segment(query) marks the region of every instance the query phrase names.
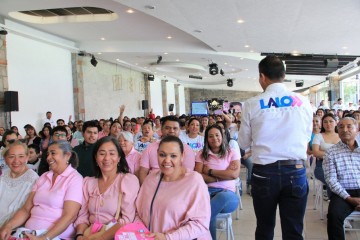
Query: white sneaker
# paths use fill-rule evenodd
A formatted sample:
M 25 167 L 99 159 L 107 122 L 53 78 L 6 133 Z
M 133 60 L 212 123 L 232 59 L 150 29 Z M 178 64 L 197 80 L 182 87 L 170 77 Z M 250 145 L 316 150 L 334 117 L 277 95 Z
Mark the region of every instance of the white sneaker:
M 344 227 L 347 228 L 352 229 L 352 225 L 351 225 L 350 221 L 345 219 L 344 222 Z
M 323 199 L 324 201 L 328 201 L 329 199 L 327 192 L 327 191 L 325 188 L 323 191 Z

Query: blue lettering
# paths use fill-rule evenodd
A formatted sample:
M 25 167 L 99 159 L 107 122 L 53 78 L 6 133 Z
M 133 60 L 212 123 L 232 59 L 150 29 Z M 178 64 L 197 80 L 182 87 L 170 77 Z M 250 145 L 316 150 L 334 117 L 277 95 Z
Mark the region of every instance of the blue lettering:
M 293 99 L 289 96 L 285 96 L 281 98 L 281 106 L 284 107 L 288 107 L 292 105 Z
M 264 100 L 262 98 L 260 101 L 260 108 L 263 109 L 270 108 L 268 106 L 264 104 Z
M 278 106 L 274 100 L 275 99 L 271 98 L 269 100 L 268 106 L 270 109 L 273 105 L 275 108 L 278 108 Z
M 273 107 L 277 108 L 284 107 L 296 106 L 300 106 L 302 105 L 302 101 L 296 96 L 284 96 L 280 98 L 279 97 L 271 98 L 269 100 L 267 105 L 265 105 L 264 99 L 261 99 L 260 102 L 260 107 L 261 109 L 265 109 Z

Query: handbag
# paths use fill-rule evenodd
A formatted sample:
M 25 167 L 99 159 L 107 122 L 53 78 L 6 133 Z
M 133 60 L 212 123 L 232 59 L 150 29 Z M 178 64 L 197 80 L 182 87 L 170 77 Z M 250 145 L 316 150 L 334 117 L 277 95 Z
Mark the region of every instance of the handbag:
M 117 208 L 115 216 L 111 222 L 107 224 L 103 224 L 101 223 L 97 220 L 87 228 L 84 232 L 84 236 L 91 240 L 95 240 L 99 238 L 106 231 L 116 224 L 120 215 L 121 203 L 122 198 L 122 194 L 120 191 L 118 201 Z

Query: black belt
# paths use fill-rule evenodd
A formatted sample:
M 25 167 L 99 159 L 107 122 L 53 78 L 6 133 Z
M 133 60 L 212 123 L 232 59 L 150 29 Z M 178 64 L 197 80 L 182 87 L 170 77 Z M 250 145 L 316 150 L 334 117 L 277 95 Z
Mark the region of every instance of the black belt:
M 304 160 L 280 160 L 276 161 L 276 162 L 264 165 L 260 164 L 253 164 L 254 166 L 258 167 L 265 166 L 263 167 L 268 166 L 281 166 L 298 165 L 304 165 Z

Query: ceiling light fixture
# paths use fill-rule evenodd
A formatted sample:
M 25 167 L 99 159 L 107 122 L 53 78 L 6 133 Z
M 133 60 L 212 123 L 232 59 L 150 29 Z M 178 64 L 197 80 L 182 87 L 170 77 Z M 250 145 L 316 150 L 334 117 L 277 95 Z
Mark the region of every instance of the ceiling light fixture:
M 209 65 L 209 72 L 211 75 L 215 75 L 218 74 L 219 71 L 218 66 L 216 63 L 212 63 L 210 64 Z
M 134 10 L 130 9 L 129 9 L 125 12 L 130 13 L 134 13 Z
M 157 60 L 157 64 L 159 64 L 162 60 L 162 56 L 160 55 L 159 55 Z
M 237 20 L 237 23 L 244 23 L 245 21 L 241 19 Z
M 103 41 L 106 40 L 104 37 L 99 38 Z
M 98 62 L 95 58 L 93 54 L 92 57 L 90 61 L 91 65 L 93 65 L 95 68 Z
M 3 27 L 0 31 L 0 35 L 7 35 L 8 34 L 7 29 L 6 31 Z
M 248 45 L 243 46 L 246 48 L 247 48 L 251 47 Z
M 171 39 L 172 39 L 172 36 L 169 36 L 166 38 Z
M 224 69 L 220 69 L 220 73 L 223 77 L 225 74 L 223 70 Z
M 233 79 L 227 79 L 227 86 L 229 87 L 233 87 Z

